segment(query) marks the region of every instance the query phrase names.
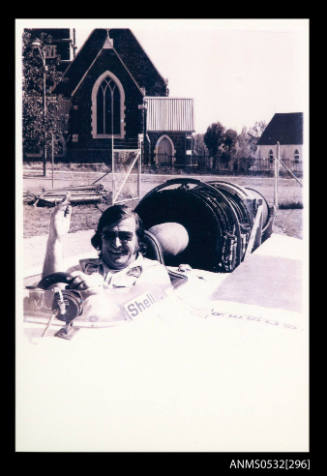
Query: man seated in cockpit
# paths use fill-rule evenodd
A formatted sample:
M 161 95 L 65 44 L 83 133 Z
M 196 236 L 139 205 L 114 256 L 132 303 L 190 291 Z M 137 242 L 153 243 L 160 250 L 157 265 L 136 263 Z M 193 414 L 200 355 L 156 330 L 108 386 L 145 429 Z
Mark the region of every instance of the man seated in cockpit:
M 105 210 L 99 220 L 96 232 L 90 241 L 99 254 L 97 259 L 80 260 L 80 264 L 69 270 L 74 277 L 71 286 L 77 289 L 82 289 L 85 297 L 96 295 L 103 295 L 103 291 L 118 288 L 131 288 L 140 284 L 169 288 L 171 284 L 166 267 L 157 261 L 148 259 L 143 256 L 144 248 L 144 232 L 141 219 L 135 212 L 125 205 L 114 205 Z M 51 216 L 47 247 L 43 270 L 43 277 L 65 269 L 63 259 L 62 238 L 69 230 L 72 208 L 67 202 L 61 202 L 54 210 Z

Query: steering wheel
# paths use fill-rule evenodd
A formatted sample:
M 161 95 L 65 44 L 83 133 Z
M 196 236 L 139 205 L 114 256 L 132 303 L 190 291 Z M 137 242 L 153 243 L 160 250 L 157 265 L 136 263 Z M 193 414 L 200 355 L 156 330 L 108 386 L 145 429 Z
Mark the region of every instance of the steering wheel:
M 59 289 L 54 292 L 54 298 L 52 304 L 52 310 L 56 312 L 56 318 L 60 320 L 64 321 L 68 324 L 79 315 L 82 313 L 82 307 L 83 301 L 79 291 L 85 290 L 86 288 L 84 284 L 79 277 L 75 277 L 66 272 L 57 272 L 46 276 L 38 283 L 38 287 L 45 290 L 58 283 L 63 283 L 67 285 L 63 290 Z
M 44 289 L 44 290 L 48 289 L 53 285 L 59 283 L 63 283 L 67 284 L 66 288 L 74 289 L 78 289 L 82 290 L 81 284 L 77 282 L 78 283 L 73 283 L 73 281 L 77 280 L 77 276 L 76 278 L 71 275 L 71 274 L 64 272 L 56 272 L 46 276 L 38 283 L 38 287 Z

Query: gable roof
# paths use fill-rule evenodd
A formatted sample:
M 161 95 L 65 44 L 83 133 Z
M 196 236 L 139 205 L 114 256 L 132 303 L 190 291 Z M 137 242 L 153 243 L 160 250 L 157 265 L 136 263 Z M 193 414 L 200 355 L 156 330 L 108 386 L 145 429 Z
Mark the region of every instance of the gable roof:
M 281 145 L 298 145 L 303 144 L 303 113 L 298 112 L 296 113 L 276 113 L 263 132 L 257 144 L 258 145 L 275 145 L 278 140 Z
M 166 89 L 166 83 L 149 58 L 133 34 L 129 29 L 94 29 L 74 59 L 65 71 L 62 79 L 53 92 L 65 95 L 67 97 L 71 95 L 81 81 L 83 77 L 97 57 L 106 43 L 108 36 L 113 42 L 113 49 L 116 54 L 139 88 L 145 88 L 146 93 L 153 95 L 165 95 Z

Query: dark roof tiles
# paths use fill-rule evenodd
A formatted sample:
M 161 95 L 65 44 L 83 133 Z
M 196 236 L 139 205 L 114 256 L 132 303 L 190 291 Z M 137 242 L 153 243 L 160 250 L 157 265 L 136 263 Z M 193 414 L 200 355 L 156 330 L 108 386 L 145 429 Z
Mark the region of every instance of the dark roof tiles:
M 303 144 L 303 113 L 298 112 L 296 113 L 276 113 L 263 132 L 258 142 L 258 145 L 275 145 L 278 140 L 281 145 L 298 145 Z
M 65 72 L 62 80 L 56 87 L 55 92 L 69 97 L 79 83 L 81 79 L 105 44 L 107 36 L 113 40 L 114 49 L 140 88 L 144 87 L 147 93 L 153 95 L 165 95 L 166 87 L 166 83 L 149 58 L 144 51 L 132 32 L 128 29 L 95 29 L 89 36 L 75 58 Z

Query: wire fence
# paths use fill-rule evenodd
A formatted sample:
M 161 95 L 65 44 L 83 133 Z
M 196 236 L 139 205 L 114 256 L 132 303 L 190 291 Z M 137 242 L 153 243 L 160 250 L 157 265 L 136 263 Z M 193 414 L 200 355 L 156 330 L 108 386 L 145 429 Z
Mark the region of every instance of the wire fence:
M 262 176 L 266 176 L 270 177 L 274 176 L 274 159 L 250 158 L 235 158 L 228 162 L 215 161 L 212 157 L 204 156 L 194 155 L 188 160 L 188 165 L 200 172 L 216 173 L 222 175 L 239 175 Z M 282 159 L 280 168 L 279 175 L 284 177 L 291 176 L 287 168 L 297 177 L 302 177 L 303 173 L 303 165 L 301 161 L 299 161 L 288 159 Z M 282 166 L 284 163 L 285 167 Z
M 212 157 L 197 155 L 193 155 L 185 156 L 182 160 L 169 154 L 156 154 L 155 166 L 157 173 L 180 170 L 185 172 L 214 174 L 221 175 L 236 175 L 261 176 L 274 177 L 274 159 L 270 158 L 264 159 L 260 158 L 233 158 L 230 162 L 215 161 Z M 291 177 L 292 174 L 297 177 L 302 177 L 303 173 L 302 161 L 287 159 L 282 159 L 279 170 L 280 177 Z
M 244 176 L 259 176 L 274 177 L 274 158 L 234 158 L 228 162 L 224 162 L 220 160 L 215 160 L 211 157 L 196 154 L 180 157 L 165 153 L 158 154 L 145 164 L 142 152 L 142 172 L 161 173 L 191 173 Z M 116 140 L 113 154 L 116 167 L 116 172 L 120 172 L 120 169 L 124 170 L 125 163 L 128 159 L 133 150 L 138 149 L 136 141 L 120 141 Z M 303 164 L 301 160 L 289 159 L 280 159 L 279 176 L 286 178 L 293 176 L 303 178 Z M 55 169 L 61 169 L 65 163 L 81 162 L 83 164 L 87 164 L 92 155 L 92 151 L 88 150 L 88 160 L 67 160 L 63 161 L 59 160 L 55 157 L 54 162 Z M 111 157 L 113 153 L 109 152 L 105 166 L 106 171 L 111 171 L 112 163 Z M 104 162 L 96 158 L 90 162 Z M 30 162 L 40 161 L 39 156 Z

